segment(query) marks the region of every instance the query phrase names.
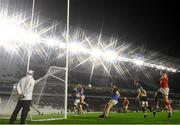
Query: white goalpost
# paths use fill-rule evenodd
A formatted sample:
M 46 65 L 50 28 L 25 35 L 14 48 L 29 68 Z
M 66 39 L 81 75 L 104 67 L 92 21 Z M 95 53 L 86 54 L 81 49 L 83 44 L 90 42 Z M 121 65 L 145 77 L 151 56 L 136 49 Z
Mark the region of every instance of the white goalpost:
M 67 0 L 67 16 L 66 33 L 66 44 L 67 42 L 66 51 L 66 64 L 65 68 L 59 67 L 54 67 L 56 66 L 50 67 L 50 68 L 47 74 L 42 78 L 37 81 L 40 82 L 45 83 L 49 82 L 47 80 L 49 76 L 49 75 L 57 80 L 59 80 L 59 81 L 64 83 L 63 85 L 64 89 L 64 109 L 63 107 L 61 111 L 60 111 L 62 115 L 62 111 L 63 109 L 64 115 L 58 116 L 58 118 L 54 117 L 53 119 L 52 117 L 47 119 L 37 119 L 40 120 L 52 120 L 63 119 L 67 119 L 67 113 L 68 97 L 68 74 L 69 58 L 69 51 L 68 47 L 69 43 L 69 16 L 70 10 L 69 12 L 70 8 L 70 0 Z M 64 70 L 64 74 L 59 74 L 62 76 L 58 76 L 54 75 L 61 72 L 58 71 L 55 71 L 54 73 L 54 70 L 52 74 L 51 70 L 54 68 Z M 31 27 L 33 22 L 34 8 L 35 4 L 35 0 L 33 0 L 32 12 L 31 23 Z M 38 100 L 35 99 L 37 98 L 37 97 L 33 100 L 36 100 L 36 101 L 34 101 L 37 106 L 40 101 L 40 97 L 41 98 L 39 95 Z M 29 69 L 30 59 L 30 57 L 31 56 L 29 55 L 27 69 Z M 32 115 L 31 118 L 32 120 L 36 120 L 37 121 L 36 119 L 33 119 Z M 58 110 L 54 111 L 52 110 L 54 109 L 50 109 L 54 112 L 55 112 Z M 64 78 L 59 78 L 63 76 L 64 76 Z M 62 98 L 63 94 L 62 94 L 60 94 Z M 41 87 L 41 91 L 43 91 L 44 87 L 43 90 Z M 32 54 L 30 52 L 29 52 L 29 54 Z M 39 109 L 37 110 L 35 111 L 39 111 Z M 38 112 L 40 113 L 42 111 Z M 59 91 L 61 91 L 60 89 Z M 37 107 L 35 108 L 37 109 Z
M 66 100 L 67 102 L 66 83 L 66 68 L 62 67 L 51 66 L 45 76 L 37 80 L 36 81 L 36 82 L 33 93 L 33 98 L 32 102 L 30 115 L 32 121 L 43 121 L 52 120 L 65 119 L 67 114 L 67 104 Z
M 69 55 L 68 45 L 69 43 L 69 14 L 70 0 L 67 0 L 67 16 L 66 37 L 66 44 L 67 42 L 66 51 L 66 63 L 65 67 L 63 67 L 51 66 L 45 76 L 37 80 L 36 79 L 36 84 L 34 88 L 32 104 L 30 109 L 29 118 L 33 121 L 43 121 L 50 120 L 67 119 L 67 115 L 68 95 L 68 73 L 69 59 L 68 61 Z M 9 118 L 16 106 L 18 99 L 16 88 L 16 84 L 15 84 L 11 93 L 9 97 L 4 100 L 1 101 L 0 106 L 0 115 L 4 117 Z M 27 65 L 27 70 L 31 69 L 30 68 L 31 50 L 31 46 L 29 45 L 28 53 L 27 58 L 28 58 Z M 33 19 L 35 3 L 35 0 L 33 0 L 31 20 L 31 29 L 33 26 Z
M 29 119 L 33 121 L 42 121 L 53 120 L 66 119 L 67 117 L 67 103 L 66 74 L 66 68 L 62 67 L 51 66 L 46 74 L 41 78 L 37 80 L 36 81 L 33 92 L 33 98 L 29 114 Z M 4 100 L 1 100 L 1 105 L 0 103 L 1 108 L 0 113 L 1 117 L 8 118 L 9 118 L 16 106 L 18 99 L 16 88 L 16 84 L 15 84 L 12 92 L 8 99 Z M 19 117 L 20 115 L 22 113 L 19 113 Z
M 36 121 L 52 120 L 63 119 L 67 119 L 67 114 L 68 96 L 68 75 L 69 57 L 69 52 L 68 48 L 69 42 L 69 20 L 70 0 L 67 0 L 67 16 L 66 33 L 66 44 L 67 42 L 66 51 L 66 64 L 65 68 L 61 67 L 56 67 L 54 66 L 50 67 L 49 71 L 48 72 L 45 76 L 38 80 L 37 79 L 37 83 L 39 82 L 40 83 L 42 82 L 42 84 L 48 83 L 48 80 L 46 80 L 50 77 L 54 77 L 53 78 L 60 81 L 56 83 L 64 83 L 62 87 L 63 89 L 64 87 L 64 99 L 63 99 L 62 99 L 63 95 L 62 90 L 59 89 L 60 93 L 59 96 L 61 96 L 61 100 L 61 104 L 62 106 L 62 101 L 63 103 L 64 102 L 64 106 L 61 107 L 59 112 L 57 109 L 56 111 L 52 109 L 45 109 L 49 111 L 51 110 L 51 113 L 47 113 L 47 114 L 56 113 L 61 114 L 57 117 L 58 116 L 54 117 L 50 116 L 49 118 L 45 119 L 34 119 L 32 116 L 34 116 L 35 115 L 31 115 L 31 119 L 31 120 Z M 35 88 L 34 93 L 35 93 L 36 89 L 39 93 L 41 89 L 41 94 L 40 92 L 38 96 L 35 95 L 35 97 L 34 101 L 33 101 L 36 106 L 34 107 L 32 104 L 33 109 L 40 114 L 43 114 L 37 106 L 39 105 L 41 97 L 42 97 L 42 93 L 45 88 L 44 87 L 46 86 L 44 86 L 38 90 L 39 89 Z M 34 8 L 35 4 L 35 0 L 33 0 L 32 12 L 31 23 L 31 27 L 33 22 Z M 30 51 L 32 50 L 29 50 L 29 55 L 28 59 L 27 70 L 29 69 L 30 59 Z M 52 74 L 51 70 L 56 69 L 54 68 L 65 71 L 63 72 L 65 73 L 60 72 L 56 70 Z M 41 84 L 38 84 L 37 85 L 41 86 Z M 59 75 L 57 76 L 56 76 L 57 74 Z M 57 96 L 59 95 L 54 95 Z M 57 73 L 61 73 L 59 74 Z M 63 101 L 62 100 L 65 100 Z M 37 115 L 36 116 L 37 118 Z

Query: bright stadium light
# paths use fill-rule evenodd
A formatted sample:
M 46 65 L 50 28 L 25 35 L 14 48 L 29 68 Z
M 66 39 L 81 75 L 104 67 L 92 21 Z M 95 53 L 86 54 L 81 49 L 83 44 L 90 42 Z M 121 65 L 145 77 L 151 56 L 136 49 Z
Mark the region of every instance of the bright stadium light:
M 140 66 L 144 64 L 144 61 L 143 60 L 133 59 L 133 63 Z
M 6 43 L 8 44 L 3 44 L 2 47 L 7 51 L 5 52 L 12 53 L 13 53 L 17 51 L 18 50 L 18 46 L 16 44 L 10 43 Z
M 66 48 L 67 44 L 62 42 L 59 42 L 58 45 L 58 47 L 63 48 L 63 49 Z
M 167 69 L 167 67 L 160 65 L 156 66 L 157 69 L 163 70 Z
M 119 61 L 131 62 L 132 59 L 127 58 L 122 56 L 120 56 L 117 58 L 118 60 Z
M 40 42 L 40 36 L 38 34 L 31 32 L 26 32 L 23 37 L 24 38 L 22 38 L 25 43 L 26 41 L 26 44 L 30 44 L 33 45 Z M 21 41 L 22 41 L 22 40 L 21 39 Z
M 117 53 L 116 52 L 112 50 L 107 50 L 109 51 L 105 51 L 103 54 L 104 59 L 108 61 L 113 61 L 117 59 L 118 57 Z
M 177 72 L 177 69 L 169 68 L 167 68 L 167 71 L 172 72 Z
M 66 43 L 64 43 L 54 39 L 47 39 L 46 41 L 45 39 L 45 44 L 50 47 L 55 47 L 64 48 L 62 49 L 66 48 Z
M 102 53 L 102 51 L 98 49 L 93 49 L 93 51 L 92 49 L 90 53 L 92 57 L 96 59 L 101 57 Z
M 87 51 L 87 49 L 80 44 L 82 43 L 76 42 L 72 42 L 70 43 L 69 43 L 68 47 L 70 52 L 73 53 L 80 53 L 78 52 L 86 53 Z
M 0 42 L 17 42 L 21 44 L 33 44 L 37 42 L 39 42 L 39 36 L 35 33 L 30 32 L 32 31 L 28 31 L 22 28 L 23 27 L 18 27 L 18 25 L 12 23 L 7 20 L 0 20 L 0 32 L 1 36 L 0 38 Z
M 173 69 L 170 71 L 174 72 L 177 72 L 177 69 Z
M 2 21 L 0 21 L 0 33 L 1 35 L 0 40 L 3 41 L 17 40 L 18 39 L 21 37 L 21 30 L 17 27 L 9 23 Z
M 69 43 L 65 43 L 55 39 L 48 39 L 41 37 L 44 36 L 41 32 L 39 32 L 35 29 L 32 28 L 33 20 L 31 22 L 31 26 L 29 27 L 26 23 L 27 19 L 23 18 L 21 18 L 20 14 L 19 16 L 15 16 L 11 15 L 11 16 L 4 15 L 4 13 L 0 12 L 0 35 L 1 33 L 0 40 L 0 47 L 4 48 L 7 51 L 13 53 L 14 51 L 17 52 L 20 47 L 29 46 L 29 50 L 28 48 L 27 50 L 30 54 L 31 46 L 44 42 L 47 46 L 52 47 L 59 47 L 60 49 L 64 49 L 67 47 L 69 52 L 75 54 L 79 53 L 88 54 L 95 59 L 99 58 L 108 61 L 114 61 L 114 60 L 133 63 L 137 65 L 142 66 L 141 65 L 161 70 L 165 70 L 171 72 L 177 72 L 180 70 L 173 68 L 169 67 L 160 65 L 152 64 L 148 62 L 144 62 L 144 61 L 138 58 L 135 59 L 124 56 L 118 56 L 116 52 L 112 50 L 107 50 L 103 49 L 103 50 L 96 48 L 91 49 L 87 48 L 84 47 L 78 39 Z M 37 32 L 38 33 L 34 32 L 35 31 L 37 31 Z
M 57 46 L 59 42 L 53 39 L 49 39 L 47 40 L 46 40 L 45 44 L 46 44 L 51 47 L 56 46 Z

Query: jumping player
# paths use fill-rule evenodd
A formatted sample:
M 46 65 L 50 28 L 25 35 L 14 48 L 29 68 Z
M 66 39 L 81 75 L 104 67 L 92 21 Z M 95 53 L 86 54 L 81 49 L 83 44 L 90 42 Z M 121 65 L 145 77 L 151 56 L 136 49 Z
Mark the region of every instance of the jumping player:
M 126 113 L 128 109 L 129 101 L 125 96 L 123 99 L 123 112 Z
M 73 104 L 73 106 L 74 104 L 73 109 L 76 117 L 79 112 L 79 107 L 80 99 L 80 95 L 77 90 L 77 88 L 74 88 L 76 89 L 72 89 L 76 92 L 74 93 L 75 99 Z
M 149 106 L 147 96 L 147 92 L 146 92 L 144 88 L 143 90 L 143 88 L 137 80 L 135 84 L 138 89 L 138 93 L 137 97 L 140 101 L 140 106 L 144 114 L 144 118 L 148 117 L 147 116 L 147 110 L 149 109 L 150 112 L 151 110 L 151 108 Z
M 76 91 L 80 96 L 80 101 L 78 105 L 79 107 L 79 112 L 84 115 L 83 105 L 86 105 L 87 108 L 89 108 L 89 105 L 84 101 L 85 97 L 84 93 L 84 89 L 81 84 L 78 84 L 77 89 L 76 87 Z
M 103 114 L 98 117 L 101 118 L 106 118 L 109 114 L 109 113 L 113 106 L 115 106 L 118 102 L 119 97 L 120 99 L 120 95 L 118 87 L 117 87 L 113 85 L 112 86 L 112 95 L 111 99 L 106 105 L 103 111 Z
M 168 114 L 168 118 L 170 118 L 172 115 L 172 111 L 171 104 L 168 98 L 169 92 L 169 80 L 168 76 L 166 72 L 162 72 L 161 74 L 160 87 L 156 93 L 155 96 L 156 109 L 159 109 L 159 98 L 162 94 L 163 98 L 163 99 L 165 107 L 167 107 L 169 112 Z M 154 115 L 156 114 L 154 110 Z

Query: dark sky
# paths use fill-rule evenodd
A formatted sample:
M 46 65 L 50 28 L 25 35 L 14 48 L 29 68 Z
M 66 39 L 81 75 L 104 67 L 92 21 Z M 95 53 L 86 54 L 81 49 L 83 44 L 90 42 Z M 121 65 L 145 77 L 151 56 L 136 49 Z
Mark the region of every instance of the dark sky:
M 178 18 L 179 12 L 179 8 L 177 2 L 158 0 L 159 1 L 147 0 L 142 0 L 144 1 L 138 0 L 71 0 L 70 9 L 70 25 L 75 26 L 79 26 L 90 31 L 99 33 L 103 25 L 103 34 L 110 37 L 113 36 L 117 36 L 131 42 L 136 43 L 139 45 L 145 44 L 146 48 L 153 50 L 160 51 L 165 54 L 176 57 L 180 57 L 180 50 L 179 52 L 180 45 L 178 45 L 179 39 L 179 34 L 178 30 L 179 22 Z M 66 20 L 66 6 L 67 0 L 36 0 L 36 11 L 39 11 L 41 15 L 61 21 L 62 20 Z M 32 0 L 26 0 L 27 4 L 31 5 Z M 25 2 L 25 0 L 16 0 L 21 1 Z

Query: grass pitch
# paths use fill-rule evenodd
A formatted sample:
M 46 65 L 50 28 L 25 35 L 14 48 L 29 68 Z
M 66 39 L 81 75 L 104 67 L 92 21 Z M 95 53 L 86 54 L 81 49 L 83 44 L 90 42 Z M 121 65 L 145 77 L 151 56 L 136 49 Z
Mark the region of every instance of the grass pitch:
M 97 117 L 101 114 L 99 113 L 88 113 L 84 116 L 80 115 L 78 116 L 74 116 L 71 114 L 68 115 L 68 119 L 63 120 L 47 121 L 27 121 L 27 123 L 32 124 L 180 124 L 180 112 L 174 112 L 172 117 L 171 118 L 167 118 L 168 113 L 166 112 L 158 112 L 155 118 L 153 117 L 152 113 L 148 113 L 148 115 L 146 119 L 143 117 L 143 113 L 141 112 L 137 112 L 139 113 L 125 113 L 127 114 L 121 113 L 111 113 L 108 118 L 104 119 L 104 120 Z M 0 118 L 0 124 L 7 124 L 9 120 Z M 50 117 L 47 115 L 44 115 L 40 116 L 36 116 L 39 118 L 43 118 Z M 51 117 L 53 116 L 51 115 L 50 115 Z M 16 122 L 19 123 L 19 121 Z

